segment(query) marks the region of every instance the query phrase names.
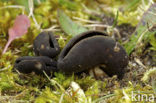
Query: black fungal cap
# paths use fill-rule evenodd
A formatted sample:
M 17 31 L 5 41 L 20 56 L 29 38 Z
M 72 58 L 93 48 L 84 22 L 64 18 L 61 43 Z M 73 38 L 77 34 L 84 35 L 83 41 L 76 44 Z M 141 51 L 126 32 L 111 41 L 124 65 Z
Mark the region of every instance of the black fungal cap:
M 37 57 L 38 56 L 47 56 L 51 58 L 53 58 L 59 54 L 60 50 L 60 48 L 57 41 L 54 36 L 52 32 L 41 32 L 36 38 L 33 45 L 34 47 L 34 51 Z
M 128 58 L 127 54 L 122 46 L 116 42 L 116 41 L 111 38 L 107 36 L 107 34 L 97 31 L 90 31 L 82 33 L 81 34 L 74 37 L 73 37 L 63 49 L 60 55 L 59 56 L 57 65 L 58 69 L 65 73 L 70 74 L 74 72 L 75 73 L 81 72 L 88 69 L 91 69 L 97 66 L 105 65 L 106 66 L 102 68 L 104 72 L 106 72 L 109 76 L 118 75 L 118 78 L 122 78 L 123 74 L 124 74 L 124 70 L 128 63 Z
M 109 37 L 105 33 L 97 31 L 89 31 L 82 33 L 72 38 L 63 49 L 60 54 L 57 62 L 53 61 L 51 58 L 55 57 L 60 51 L 59 45 L 51 32 L 43 32 L 39 34 L 36 38 L 34 42 L 34 51 L 37 56 L 38 57 L 31 57 L 27 56 L 19 58 L 16 60 L 14 68 L 23 73 L 29 73 L 34 72 L 38 74 L 42 74 L 44 70 L 48 75 L 52 72 L 60 71 L 66 74 L 79 73 L 86 70 L 91 69 L 95 67 L 100 66 L 104 72 L 110 76 L 117 75 L 120 80 L 123 76 L 125 72 L 125 67 L 127 66 L 128 62 L 128 56 L 123 47 L 113 39 Z
M 43 56 L 36 57 L 24 56 L 26 57 L 21 57 L 16 60 L 15 62 L 14 69 L 15 69 L 22 73 L 27 73 L 25 74 L 29 73 L 34 72 L 37 74 L 43 74 L 43 71 L 45 71 L 49 76 L 51 72 L 57 71 L 57 62 L 52 60 L 51 58 Z

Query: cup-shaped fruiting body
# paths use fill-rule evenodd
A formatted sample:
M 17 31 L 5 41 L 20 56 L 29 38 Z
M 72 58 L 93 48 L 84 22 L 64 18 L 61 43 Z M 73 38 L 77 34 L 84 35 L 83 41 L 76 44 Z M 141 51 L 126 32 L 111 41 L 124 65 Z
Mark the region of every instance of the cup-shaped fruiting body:
M 44 70 L 47 74 L 51 75 L 49 74 L 51 74 L 50 71 L 54 71 L 53 72 L 57 71 L 57 62 L 52 60 L 51 58 L 44 56 L 33 57 L 27 56 L 22 57 L 18 58 L 15 62 L 14 69 L 15 69 L 22 73 L 28 73 L 35 72 L 37 74 L 42 74 Z
M 119 78 L 121 78 L 124 72 L 125 65 L 126 67 L 128 63 L 128 57 L 124 49 L 121 45 L 111 38 L 109 37 L 104 33 L 97 31 L 89 31 L 81 34 L 72 38 L 64 48 L 59 56 L 57 64 L 57 67 L 59 70 L 68 74 L 80 72 L 89 69 L 91 69 L 97 66 L 102 66 L 102 69 L 110 76 L 114 75 L 118 75 Z
M 22 57 L 16 60 L 15 64 L 15 68 L 20 72 L 25 73 L 29 73 L 33 71 L 37 73 L 38 74 L 43 73 L 44 70 L 47 74 L 50 74 L 50 72 L 60 71 L 69 74 L 81 72 L 89 69 L 93 69 L 93 68 L 98 66 L 101 67 L 104 72 L 110 76 L 114 75 L 118 75 L 118 78 L 122 78 L 123 74 L 124 74 L 124 70 L 128 63 L 128 58 L 127 54 L 122 46 L 113 39 L 109 37 L 108 36 L 108 35 L 102 32 L 96 31 L 89 31 L 80 34 L 72 38 L 63 49 L 60 54 L 58 58 L 57 62 L 54 61 L 50 58 L 57 56 L 60 50 L 59 46 L 57 42 L 52 33 L 48 32 L 43 32 L 37 36 L 37 37 L 34 42 L 34 50 L 36 54 L 40 56 L 36 57 Z
M 36 38 L 34 41 L 34 51 L 37 56 L 47 56 L 52 58 L 58 55 L 60 51 L 60 48 L 57 41 L 54 36 L 52 32 L 41 32 Z

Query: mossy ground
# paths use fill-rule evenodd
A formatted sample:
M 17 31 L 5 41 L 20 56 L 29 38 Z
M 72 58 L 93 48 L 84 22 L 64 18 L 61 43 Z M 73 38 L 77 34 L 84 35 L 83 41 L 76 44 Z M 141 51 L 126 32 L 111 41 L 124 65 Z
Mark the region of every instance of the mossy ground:
M 8 49 L 6 53 L 2 55 L 2 52 L 8 38 L 8 30 L 13 24 L 14 20 L 16 16 L 23 13 L 29 15 L 29 5 L 24 5 L 16 0 L 2 0 L 0 3 L 0 103 L 66 103 L 76 103 L 80 102 L 93 103 L 97 102 L 104 103 L 102 102 L 111 103 L 132 103 L 131 96 L 132 91 L 136 92 L 139 91 L 148 94 L 150 93 L 155 95 L 154 93 L 155 86 L 151 84 L 154 83 L 156 71 L 154 71 L 156 64 L 156 42 L 155 35 L 149 36 L 148 40 L 145 44 L 143 40 L 141 48 L 133 51 L 129 57 L 129 64 L 127 68 L 127 72 L 122 80 L 118 80 L 116 76 L 112 77 L 108 77 L 101 80 L 97 80 L 86 73 L 82 73 L 78 75 L 66 75 L 59 73 L 54 73 L 55 77 L 47 77 L 46 74 L 43 76 L 39 76 L 32 73 L 27 75 L 18 73 L 17 71 L 12 71 L 14 63 L 17 57 L 26 56 L 34 56 L 32 45 L 33 41 L 37 35 L 41 32 L 41 29 L 46 29 L 56 25 L 56 29 L 52 29 L 57 38 L 62 49 L 69 40 L 70 40 L 71 36 L 66 35 L 62 30 L 59 25 L 57 17 L 57 9 L 61 9 L 75 22 L 92 30 L 94 29 L 99 30 L 105 31 L 117 40 L 122 44 L 128 42 L 130 36 L 134 31 L 144 11 L 139 9 L 138 8 L 143 6 L 145 10 L 148 6 L 148 2 L 144 3 L 138 0 L 133 0 L 136 2 L 131 2 L 131 0 L 75 0 L 71 1 L 65 0 L 38 0 L 42 2 L 40 3 L 36 0 L 35 0 L 34 15 L 37 21 L 38 25 L 34 23 L 33 19 L 30 18 L 31 22 L 31 26 L 28 31 L 28 33 L 21 38 L 14 40 Z M 73 86 L 70 85 L 72 81 L 76 82 L 80 86 L 84 93 L 83 97 L 82 94 L 77 91 L 74 91 Z M 116 17 L 117 10 L 119 10 L 118 21 L 117 25 L 115 25 L 114 29 L 110 28 L 114 23 L 112 20 Z M 148 71 L 152 68 L 154 69 L 151 72 L 146 74 L 151 79 L 146 81 L 145 83 L 142 79 L 146 71 Z M 25 11 L 16 7 L 14 8 L 6 7 L 9 5 L 21 5 L 26 7 Z M 106 26 L 96 26 L 93 24 L 104 25 Z M 127 96 L 127 98 L 122 98 L 123 96 Z M 151 77 L 150 73 L 153 75 Z M 90 20 L 91 22 L 86 21 Z M 81 95 L 82 97 L 77 96 Z M 26 2 L 25 0 L 22 2 Z

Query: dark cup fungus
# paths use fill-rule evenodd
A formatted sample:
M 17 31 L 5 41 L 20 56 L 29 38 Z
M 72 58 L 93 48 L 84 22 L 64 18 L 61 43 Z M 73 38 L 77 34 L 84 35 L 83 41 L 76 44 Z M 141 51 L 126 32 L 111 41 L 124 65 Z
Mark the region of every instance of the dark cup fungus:
M 60 49 L 56 40 L 52 35 L 53 34 L 49 32 L 47 33 L 43 32 L 38 36 L 34 42 L 34 50 L 37 56 L 38 55 L 40 56 L 38 57 L 27 57 L 21 58 L 16 60 L 15 67 L 20 71 L 26 71 L 27 73 L 33 71 L 37 70 L 38 73 L 43 71 L 44 70 L 49 73 L 53 71 L 60 71 L 67 74 L 77 73 L 81 72 L 85 70 L 93 69 L 93 68 L 98 66 L 101 67 L 104 72 L 110 76 L 115 75 L 119 76 L 117 77 L 121 79 L 124 73 L 124 68 L 127 66 L 128 62 L 128 57 L 123 47 L 114 40 L 111 38 L 107 36 L 107 34 L 97 31 L 89 31 L 80 34 L 72 38 L 63 49 L 60 54 L 58 58 L 57 63 L 48 57 L 55 57 L 58 53 Z M 43 67 L 39 69 L 35 66 L 36 64 L 35 59 L 38 63 L 39 61 Z M 48 59 L 44 60 L 42 56 L 41 58 L 40 55 L 47 56 Z M 44 48 L 49 47 L 53 48 L 51 50 L 47 49 L 44 49 Z M 30 63 L 29 67 L 24 67 L 24 65 L 28 65 Z M 42 45 L 45 45 L 43 49 Z M 48 66 L 47 63 L 47 61 L 48 62 Z M 48 61 L 53 61 L 51 62 Z
M 83 71 L 89 69 L 91 69 L 97 66 L 101 66 L 104 71 L 110 76 L 114 75 L 118 75 L 118 77 L 122 77 L 122 76 L 124 72 L 124 67 L 127 65 L 128 61 L 128 57 L 123 47 L 116 42 L 111 38 L 109 37 L 104 33 L 97 31 L 87 31 L 89 32 L 85 32 L 71 39 L 68 43 L 64 48 L 60 54 L 59 58 L 58 59 L 57 66 L 58 70 L 59 70 L 68 74 L 73 72 L 75 73 Z
M 47 56 L 52 58 L 58 55 L 60 51 L 60 49 L 57 41 L 54 36 L 52 32 L 43 32 L 39 34 L 34 41 L 34 51 L 37 56 Z
M 52 60 L 51 58 L 44 56 L 33 57 L 27 56 L 23 56 L 25 57 L 21 57 L 16 60 L 14 67 L 15 68 L 20 72 L 23 73 L 28 73 L 35 72 L 37 74 L 42 74 L 44 70 L 47 74 L 50 74 L 49 70 L 50 71 L 55 71 L 53 72 L 57 71 L 57 62 Z

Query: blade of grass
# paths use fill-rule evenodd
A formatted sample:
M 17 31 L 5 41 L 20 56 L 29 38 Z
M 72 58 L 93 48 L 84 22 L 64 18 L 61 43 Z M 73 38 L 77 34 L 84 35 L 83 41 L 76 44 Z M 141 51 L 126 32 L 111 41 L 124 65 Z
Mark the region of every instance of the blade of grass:
M 83 32 L 87 31 L 87 29 L 73 22 L 63 11 L 59 10 L 58 10 L 57 14 L 58 12 L 58 20 L 61 27 L 65 33 L 69 35 L 74 36 Z
M 147 38 L 151 35 L 155 33 L 156 32 L 152 32 L 148 29 L 152 29 L 153 26 L 156 25 L 156 20 L 155 15 L 151 14 L 156 12 L 156 4 L 152 4 L 154 5 L 151 5 L 147 11 L 143 14 L 142 18 L 139 23 L 135 31 L 130 38 L 130 41 L 125 44 L 124 47 L 125 47 L 128 54 L 130 55 L 131 53 L 135 48 L 142 40 Z M 149 28 L 147 28 L 147 23 L 149 24 Z
M 115 94 L 111 94 L 104 96 L 93 101 L 93 103 L 99 103 L 100 101 L 105 99 L 108 98 L 115 96 Z

